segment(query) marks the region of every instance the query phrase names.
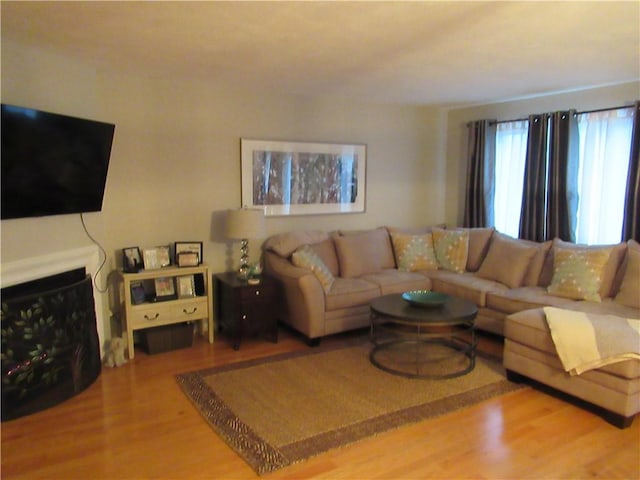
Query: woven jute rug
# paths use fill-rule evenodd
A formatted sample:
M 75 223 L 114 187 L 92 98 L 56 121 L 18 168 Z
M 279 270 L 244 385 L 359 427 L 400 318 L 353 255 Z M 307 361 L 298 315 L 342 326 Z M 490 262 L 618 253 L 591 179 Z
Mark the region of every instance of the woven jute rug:
M 177 382 L 214 430 L 259 474 L 265 474 L 329 450 L 396 428 L 471 405 L 494 396 L 521 388 L 507 381 L 500 362 L 479 358 L 473 371 L 461 377 L 445 380 L 411 379 L 387 373 L 372 365 L 368 357 L 370 346 L 366 344 L 326 351 L 310 350 L 300 353 L 290 353 L 177 375 Z

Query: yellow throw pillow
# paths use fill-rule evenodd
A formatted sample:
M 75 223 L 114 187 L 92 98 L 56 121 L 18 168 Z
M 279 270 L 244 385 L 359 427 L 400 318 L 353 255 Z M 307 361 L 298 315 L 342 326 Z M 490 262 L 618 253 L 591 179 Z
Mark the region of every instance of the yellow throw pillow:
M 433 241 L 431 233 L 419 235 L 415 235 L 396 233 L 391 234 L 398 269 L 405 271 L 434 270 L 438 270 L 438 265 L 433 246 Z
M 304 245 L 295 251 L 292 255 L 292 262 L 295 266 L 310 269 L 319 280 L 326 294 L 328 293 L 335 279 L 335 278 L 321 259 L 313 250 L 309 245 Z
M 554 271 L 551 283 L 547 289 L 549 294 L 579 300 L 586 300 L 601 302 L 600 290 L 604 269 L 612 250 L 611 248 L 590 250 L 582 249 L 568 249 L 553 246 L 554 260 Z
M 466 267 L 468 257 L 469 235 L 468 231 L 462 230 L 446 230 L 434 228 L 432 233 L 435 253 L 438 264 L 443 269 L 460 273 L 464 272 Z

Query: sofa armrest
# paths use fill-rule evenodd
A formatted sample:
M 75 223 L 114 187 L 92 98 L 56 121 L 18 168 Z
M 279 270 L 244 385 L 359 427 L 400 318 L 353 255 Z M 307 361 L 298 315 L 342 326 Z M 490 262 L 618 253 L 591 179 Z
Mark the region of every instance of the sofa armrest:
M 285 308 L 282 313 L 284 321 L 311 339 L 320 337 L 325 334 L 324 316 L 325 308 L 325 295 L 321 284 L 311 270 L 294 266 L 290 261 L 272 252 L 266 251 L 264 260 L 266 272 L 280 282 L 285 302 Z

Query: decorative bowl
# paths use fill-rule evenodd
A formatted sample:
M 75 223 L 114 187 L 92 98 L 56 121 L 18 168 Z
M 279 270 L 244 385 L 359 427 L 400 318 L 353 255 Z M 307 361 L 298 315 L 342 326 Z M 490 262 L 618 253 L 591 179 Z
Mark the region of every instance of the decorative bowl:
M 402 294 L 403 299 L 413 306 L 423 308 L 429 308 L 438 307 L 444 304 L 449 298 L 447 294 L 425 290 L 416 290 L 412 291 L 409 291 Z

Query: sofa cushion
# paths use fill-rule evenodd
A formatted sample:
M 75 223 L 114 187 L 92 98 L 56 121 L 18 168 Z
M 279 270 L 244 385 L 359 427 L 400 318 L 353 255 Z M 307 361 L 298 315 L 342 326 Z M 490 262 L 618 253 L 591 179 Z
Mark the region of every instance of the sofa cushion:
M 466 271 L 475 272 L 479 269 L 489 249 L 491 240 L 495 231 L 495 228 L 478 228 L 460 228 L 459 230 L 467 231 L 469 235 L 468 256 L 467 255 Z
M 509 288 L 504 285 L 495 281 L 477 277 L 474 273 L 466 272 L 461 274 L 445 270 L 428 270 L 421 273 L 426 275 L 430 278 L 432 285 L 432 289 L 438 292 L 444 293 L 471 301 L 479 307 L 484 307 L 486 304 L 486 296 L 488 292 L 497 291 L 504 291 Z
M 593 249 L 588 249 L 563 248 L 554 245 L 554 272 L 552 280 L 547 290 L 550 294 L 573 299 L 582 300 L 601 301 L 600 291 L 604 270 L 611 253 L 611 248 Z
M 333 238 L 330 237 L 323 241 L 309 245 L 312 249 L 324 263 L 334 277 L 339 275 L 339 265 L 335 247 Z
M 557 359 L 557 353 L 544 313 L 543 309 L 532 309 L 508 316 L 505 320 L 505 338 L 511 341 L 527 346 L 551 356 Z M 605 366 L 598 369 L 598 370 L 609 373 L 622 378 L 633 379 L 640 376 L 640 362 L 636 360 L 630 360 L 619 363 Z M 556 368 L 561 369 L 561 365 L 558 359 Z
M 325 298 L 325 310 L 329 311 L 362 305 L 368 305 L 372 300 L 380 295 L 380 290 L 378 286 L 365 280 L 356 278 L 342 278 L 338 277 L 335 280 L 330 291 Z
M 288 258 L 296 249 L 306 244 L 314 244 L 325 240 L 330 237 L 326 232 L 320 231 L 296 231 L 292 232 L 287 232 L 275 235 L 271 237 L 264 243 L 264 249 L 273 251 L 282 257 Z
M 434 269 L 438 269 L 438 263 L 436 259 L 433 244 L 433 239 L 431 233 L 416 235 L 397 233 L 391 233 L 391 237 L 398 270 L 413 272 L 421 270 Z
M 587 313 L 601 314 L 604 315 L 608 314 L 623 317 L 640 319 L 640 310 L 636 308 L 624 305 L 617 302 L 611 298 L 606 298 L 601 301 L 603 302 L 577 301 L 567 308 Z
M 530 262 L 529 267 L 523 281 L 523 286 L 535 286 L 542 285 L 541 280 L 542 271 L 552 246 L 552 240 L 542 243 L 521 239 L 518 240 L 526 245 L 536 246 L 536 252 Z M 543 286 L 547 286 L 550 282 L 550 277 L 549 281 Z
M 549 295 L 544 287 L 533 287 L 526 286 L 514 289 L 506 289 L 503 291 L 493 291 L 486 294 L 486 306 L 491 309 L 509 314 L 525 310 L 549 305 L 561 307 L 566 306 L 570 306 L 578 302 L 566 298 Z
M 446 230 L 438 228 L 434 228 L 432 233 L 435 253 L 439 266 L 446 270 L 461 273 L 465 271 L 468 258 L 469 234 L 468 230 Z
M 386 268 L 395 268 L 395 260 L 388 232 L 385 228 L 378 228 L 378 229 L 351 234 L 345 234 L 334 238 L 338 258 L 340 267 L 340 275 L 345 278 L 349 278 L 358 277 L 367 273 L 374 273 Z
M 396 269 L 386 269 L 381 272 L 363 275 L 361 278 L 378 286 L 382 295 L 397 293 L 401 293 L 412 290 L 416 290 L 431 289 L 431 283 L 430 279 L 419 273 L 401 271 Z
M 497 281 L 506 285 L 512 288 L 520 287 L 528 270 L 532 259 L 538 250 L 535 246 L 529 246 L 503 234 L 497 232 L 493 234 L 487 254 L 479 269 L 476 274 L 479 277 Z
M 624 276 L 619 291 L 615 297 L 615 301 L 620 304 L 635 308 L 640 309 L 640 244 L 634 240 L 630 240 L 628 244 L 625 262 Z
M 333 275 L 322 260 L 309 245 L 304 245 L 296 250 L 291 256 L 291 260 L 294 265 L 300 267 L 310 269 L 319 280 L 325 292 L 329 292 L 335 279 Z

